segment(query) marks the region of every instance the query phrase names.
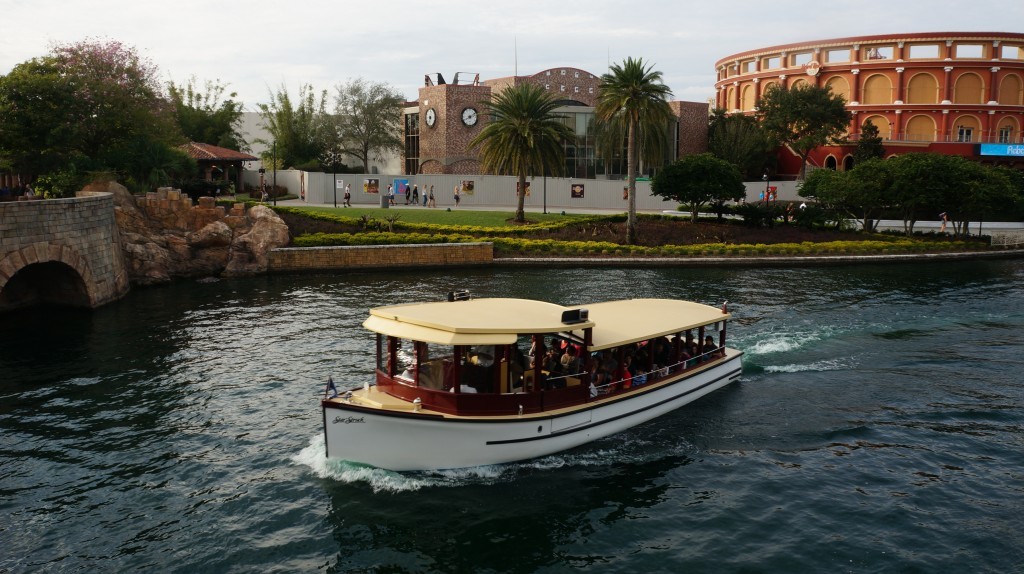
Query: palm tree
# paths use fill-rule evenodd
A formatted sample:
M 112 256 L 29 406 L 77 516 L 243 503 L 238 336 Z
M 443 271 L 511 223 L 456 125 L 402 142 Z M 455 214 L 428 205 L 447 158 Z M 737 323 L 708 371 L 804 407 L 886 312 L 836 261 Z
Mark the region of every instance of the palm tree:
M 645 143 L 645 156 L 655 157 L 657 142 L 665 143 L 664 130 L 674 116 L 666 100 L 672 95 L 669 88 L 662 83 L 662 74 L 645 65 L 642 59 L 629 57 L 621 65 L 613 64 L 608 72 L 602 75 L 595 113 L 598 120 L 619 128 L 619 133 L 625 132 L 627 143 L 628 197 L 627 243 L 634 244 L 637 238 L 635 197 L 638 143 Z
M 530 84 L 509 87 L 493 96 L 491 100 L 484 105 L 491 119 L 469 144 L 471 148 L 481 147 L 480 161 L 484 169 L 493 173 L 519 176 L 518 199 L 515 221 L 525 222 L 524 202 L 527 176 L 545 173 L 560 175 L 564 172 L 564 152 L 563 141 L 573 137 L 573 133 L 554 111 L 558 106 L 553 97 L 541 87 Z

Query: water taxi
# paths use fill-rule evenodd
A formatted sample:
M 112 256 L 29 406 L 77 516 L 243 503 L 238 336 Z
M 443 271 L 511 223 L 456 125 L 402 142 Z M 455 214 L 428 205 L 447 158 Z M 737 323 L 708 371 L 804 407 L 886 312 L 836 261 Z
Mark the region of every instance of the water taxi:
M 742 351 L 726 347 L 727 308 L 673 299 L 633 299 L 572 306 L 514 298 L 473 298 L 464 292 L 452 292 L 445 301 L 384 306 L 371 309 L 363 326 L 376 334 L 376 379 L 358 388 L 325 393 L 322 406 L 327 457 L 398 471 L 451 469 L 520 461 L 563 451 L 624 430 L 671 411 L 740 378 Z

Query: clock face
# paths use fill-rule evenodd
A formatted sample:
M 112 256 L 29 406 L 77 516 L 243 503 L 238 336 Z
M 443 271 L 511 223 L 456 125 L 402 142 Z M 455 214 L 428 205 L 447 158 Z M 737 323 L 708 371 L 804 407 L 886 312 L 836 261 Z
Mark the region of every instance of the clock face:
M 425 118 L 427 126 L 432 127 L 435 125 L 436 119 L 436 113 L 434 107 L 427 110 Z
M 468 126 L 472 126 L 476 124 L 478 117 L 477 111 L 473 108 L 470 107 L 463 110 L 462 115 L 462 120 L 464 124 Z

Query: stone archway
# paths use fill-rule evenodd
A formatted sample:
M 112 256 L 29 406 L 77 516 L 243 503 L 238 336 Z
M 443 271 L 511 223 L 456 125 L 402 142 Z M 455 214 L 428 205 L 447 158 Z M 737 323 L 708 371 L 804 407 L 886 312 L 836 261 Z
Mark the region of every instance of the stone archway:
M 38 304 L 55 304 L 79 307 L 93 307 L 99 303 L 95 289 L 93 276 L 85 259 L 69 246 L 49 243 L 37 243 L 28 245 L 8 254 L 0 263 L 0 312 Z

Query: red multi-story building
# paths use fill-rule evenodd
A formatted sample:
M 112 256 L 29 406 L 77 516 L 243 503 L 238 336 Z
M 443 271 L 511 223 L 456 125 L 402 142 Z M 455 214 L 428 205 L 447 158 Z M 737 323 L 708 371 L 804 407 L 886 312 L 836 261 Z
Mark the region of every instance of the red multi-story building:
M 889 155 L 924 151 L 961 156 L 1024 169 L 1024 148 L 1021 131 L 1024 124 L 1024 34 L 995 32 L 938 32 L 847 37 L 766 47 L 728 56 L 717 61 L 716 107 L 732 113 L 754 114 L 758 98 L 771 86 L 793 87 L 802 83 L 830 88 L 833 93 L 844 97 L 853 116 L 848 131 L 848 144 L 820 147 L 808 158 L 811 165 L 836 169 L 852 168 L 852 153 L 865 121 L 877 127 Z M 786 150 L 780 150 L 778 172 L 795 175 L 800 168 L 798 156 Z

